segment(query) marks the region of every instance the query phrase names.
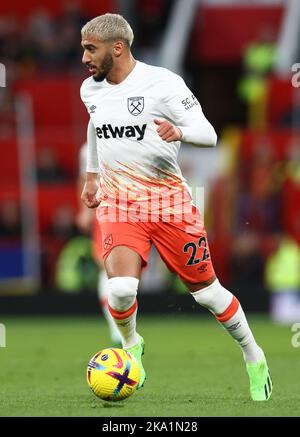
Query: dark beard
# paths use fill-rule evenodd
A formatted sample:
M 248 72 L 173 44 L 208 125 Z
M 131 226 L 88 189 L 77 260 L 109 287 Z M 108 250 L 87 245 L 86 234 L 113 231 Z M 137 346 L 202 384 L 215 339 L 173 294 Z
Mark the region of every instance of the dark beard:
M 97 82 L 103 81 L 105 79 L 112 68 L 113 66 L 113 59 L 111 55 L 110 54 L 106 54 L 104 58 L 100 67 L 100 71 L 94 75 L 93 74 L 93 79 Z

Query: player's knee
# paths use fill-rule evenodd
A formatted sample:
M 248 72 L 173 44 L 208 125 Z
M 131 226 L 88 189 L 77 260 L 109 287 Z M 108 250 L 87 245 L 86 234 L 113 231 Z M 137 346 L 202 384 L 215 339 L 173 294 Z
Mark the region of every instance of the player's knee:
M 213 283 L 206 287 L 196 292 L 191 293 L 194 298 L 200 305 L 213 311 L 217 313 L 217 314 L 221 313 L 227 309 L 231 302 L 233 297 L 232 293 L 225 288 L 221 284 L 217 278 Z
M 131 277 L 115 277 L 108 280 L 108 303 L 110 307 L 117 311 L 123 312 L 130 308 L 134 303 L 136 298 L 139 281 L 137 278 Z

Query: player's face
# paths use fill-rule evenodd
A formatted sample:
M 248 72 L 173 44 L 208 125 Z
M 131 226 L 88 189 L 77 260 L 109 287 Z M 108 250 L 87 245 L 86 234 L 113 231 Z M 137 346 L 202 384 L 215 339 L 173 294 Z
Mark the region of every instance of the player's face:
M 109 73 L 113 67 L 114 63 L 112 53 L 112 44 L 107 42 L 102 42 L 92 36 L 83 39 L 81 44 L 84 50 L 82 61 L 87 67 L 92 74 L 95 81 L 101 81 L 106 78 Z

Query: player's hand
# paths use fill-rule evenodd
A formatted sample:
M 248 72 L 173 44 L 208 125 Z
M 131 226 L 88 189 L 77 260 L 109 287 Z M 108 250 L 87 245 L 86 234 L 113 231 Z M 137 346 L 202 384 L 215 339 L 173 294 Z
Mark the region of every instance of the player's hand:
M 163 140 L 169 143 L 169 142 L 181 140 L 182 136 L 182 134 L 181 130 L 170 122 L 166 120 L 164 120 L 154 119 L 155 124 L 158 125 L 157 131 L 159 135 L 162 139 Z
M 85 205 L 89 208 L 94 208 L 98 207 L 100 203 L 100 199 L 98 199 L 96 195 L 98 191 L 99 185 L 98 181 L 96 179 L 94 180 L 88 180 L 85 182 L 83 190 L 81 195 L 81 199 Z

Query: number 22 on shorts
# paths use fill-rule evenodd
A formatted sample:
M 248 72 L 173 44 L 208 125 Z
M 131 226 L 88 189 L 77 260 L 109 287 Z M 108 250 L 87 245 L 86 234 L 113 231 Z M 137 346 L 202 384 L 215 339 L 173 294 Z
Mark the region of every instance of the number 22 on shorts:
M 198 241 L 197 243 L 193 242 L 189 242 L 185 244 L 183 248 L 183 252 L 189 254 L 189 258 L 186 264 L 186 266 L 192 266 L 206 260 L 210 258 L 210 256 L 207 247 L 207 243 L 206 239 L 203 235 Z M 199 257 L 201 254 L 202 251 L 202 258 L 201 256 Z M 200 254 L 199 255 L 199 250 L 200 250 Z

